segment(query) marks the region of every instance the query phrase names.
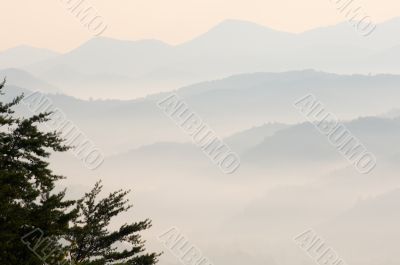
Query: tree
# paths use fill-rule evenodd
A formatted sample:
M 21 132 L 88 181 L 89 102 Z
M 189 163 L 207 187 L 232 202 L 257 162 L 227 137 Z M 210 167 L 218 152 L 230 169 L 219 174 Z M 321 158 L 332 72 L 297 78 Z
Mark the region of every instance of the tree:
M 151 265 L 156 263 L 159 255 L 155 253 L 147 254 L 142 254 L 145 250 L 144 246 L 144 242 L 138 232 L 148 229 L 151 225 L 151 221 L 147 219 L 143 221 L 130 224 L 125 224 L 116 231 L 110 232 L 107 228 L 112 218 L 130 209 L 133 205 L 128 205 L 129 201 L 126 197 L 130 191 L 119 190 L 111 193 L 105 198 L 99 200 L 98 197 L 102 189 L 101 182 L 97 182 L 93 189 L 77 202 L 76 210 L 79 214 L 74 218 L 70 236 L 67 238 L 71 245 L 70 256 L 74 264 L 94 265 L 113 264 Z
M 56 132 L 49 132 L 45 133 L 38 130 L 38 125 L 47 121 L 50 113 L 44 113 L 27 118 L 17 118 L 12 109 L 23 100 L 23 95 L 14 98 L 10 103 L 0 102 L 0 264 L 15 265 L 40 265 L 44 263 L 31 252 L 34 247 L 39 252 L 45 248 L 44 244 L 29 246 L 25 245 L 21 239 L 35 229 L 42 229 L 47 241 L 39 241 L 44 238 L 38 238 L 37 243 L 57 242 L 68 232 L 68 223 L 77 212 L 68 210 L 75 202 L 64 200 L 65 191 L 57 193 L 54 192 L 55 182 L 63 177 L 53 174 L 48 167 L 49 163 L 45 160 L 49 157 L 51 151 L 64 152 L 69 148 L 61 144 L 62 140 Z M 64 259 L 63 252 L 56 252 L 47 257 L 48 261 L 54 262 Z M 0 85 L 0 95 L 4 95 L 3 91 L 5 80 Z
M 54 191 L 56 182 L 64 177 L 54 174 L 49 168 L 48 158 L 51 152 L 66 152 L 70 147 L 63 145 L 63 140 L 58 132 L 43 132 L 38 129 L 39 125 L 49 121 L 51 112 L 34 115 L 29 118 L 18 117 L 13 110 L 23 99 L 23 94 L 4 104 L 0 99 L 0 265 L 47 265 L 59 264 L 66 265 L 71 261 L 81 265 L 127 264 L 134 265 L 152 265 L 156 263 L 158 255 L 154 253 L 144 254 L 144 243 L 137 232 L 150 228 L 151 224 L 149 220 L 122 226 L 117 232 L 108 232 L 107 227 L 112 217 L 131 208 L 126 199 L 127 191 L 117 191 L 96 203 L 96 198 L 102 187 L 98 182 L 92 191 L 84 196 L 80 201 L 64 200 L 66 190 L 59 192 Z M 114 243 L 127 243 L 132 248 L 119 251 L 114 247 Z M 4 95 L 3 91 L 5 83 L 5 79 L 0 85 L 0 96 Z M 65 240 L 72 244 L 61 244 Z

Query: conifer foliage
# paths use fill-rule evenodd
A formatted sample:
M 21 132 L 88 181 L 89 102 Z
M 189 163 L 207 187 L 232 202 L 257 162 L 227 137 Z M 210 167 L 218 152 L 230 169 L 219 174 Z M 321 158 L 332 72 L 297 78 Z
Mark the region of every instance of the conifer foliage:
M 62 141 L 56 132 L 45 133 L 38 130 L 37 125 L 48 120 L 49 113 L 45 113 L 26 118 L 16 118 L 12 108 L 19 104 L 23 98 L 22 94 L 8 103 L 0 102 L 0 252 L 0 264 L 13 264 L 43 265 L 40 260 L 32 254 L 31 250 L 21 242 L 21 238 L 36 228 L 46 231 L 47 236 L 56 241 L 68 232 L 68 224 L 74 215 L 74 211 L 68 211 L 69 207 L 73 205 L 73 201 L 64 200 L 65 192 L 53 193 L 56 181 L 63 177 L 56 175 L 48 168 L 49 164 L 46 160 L 49 156 L 51 151 L 66 151 L 69 147 L 63 146 Z M 0 92 L 2 97 L 5 81 L 0 84 Z M 51 260 L 59 260 L 64 257 L 51 257 Z
M 154 253 L 150 254 L 142 254 L 145 250 L 144 246 L 144 242 L 138 232 L 147 229 L 151 226 L 150 220 L 123 225 L 116 231 L 109 232 L 107 228 L 109 226 L 111 219 L 119 214 L 128 210 L 132 207 L 126 197 L 129 192 L 120 190 L 111 193 L 105 198 L 97 200 L 102 188 L 101 182 L 97 182 L 94 188 L 81 199 L 77 203 L 76 209 L 79 214 L 74 218 L 70 236 L 68 238 L 71 244 L 71 257 L 75 264 L 95 265 L 100 264 L 125 264 L 150 265 L 156 263 L 158 255 Z
M 150 220 L 124 225 L 116 232 L 108 232 L 108 226 L 112 218 L 123 212 L 127 211 L 131 207 L 126 197 L 128 192 L 120 190 L 112 193 L 104 199 L 99 199 L 98 196 L 102 188 L 100 182 L 80 200 L 76 201 L 65 199 L 66 190 L 59 192 L 55 192 L 55 184 L 64 177 L 54 174 L 49 168 L 48 158 L 52 152 L 63 152 L 69 150 L 68 146 L 63 145 L 63 140 L 58 132 L 43 132 L 37 127 L 48 121 L 51 113 L 42 113 L 25 118 L 15 115 L 14 108 L 24 99 L 22 94 L 9 102 L 0 99 L 0 265 L 38 265 L 49 264 L 104 265 L 108 264 L 131 265 L 151 265 L 156 263 L 158 255 L 154 253 L 145 254 L 144 243 L 138 233 L 143 230 L 148 229 L 151 225 Z M 4 97 L 5 79 L 0 85 L 0 97 Z

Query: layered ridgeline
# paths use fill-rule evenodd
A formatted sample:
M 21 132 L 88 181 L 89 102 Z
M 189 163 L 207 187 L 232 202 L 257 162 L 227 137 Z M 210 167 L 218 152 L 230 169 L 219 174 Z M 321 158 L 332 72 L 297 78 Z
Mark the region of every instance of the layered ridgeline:
M 279 73 L 263 73 L 239 75 L 220 80 L 201 83 L 179 89 L 175 91 L 189 105 L 191 110 L 195 112 L 222 138 L 227 137 L 237 132 L 268 123 L 278 122 L 285 124 L 292 124 L 304 122 L 305 118 L 293 105 L 295 101 L 310 93 L 314 94 L 317 99 L 323 103 L 327 111 L 334 113 L 340 120 L 349 120 L 356 119 L 361 116 L 375 116 L 390 112 L 390 117 L 396 117 L 396 109 L 400 104 L 400 93 L 397 89 L 400 85 L 400 76 L 394 75 L 339 75 L 308 70 L 302 71 Z M 48 96 L 55 105 L 64 111 L 68 118 L 72 120 L 96 142 L 98 142 L 105 153 L 114 153 L 158 142 L 187 142 L 191 140 L 156 106 L 158 101 L 170 95 L 169 93 L 162 93 L 135 100 L 82 100 L 60 94 L 49 94 Z M 9 77 L 7 89 L 12 90 L 16 95 L 22 88 L 17 85 L 24 85 L 27 93 L 44 82 L 39 79 L 20 79 L 14 80 Z M 244 149 L 242 143 L 237 146 L 239 152 Z M 108 141 L 109 137 L 113 137 L 113 141 Z
M 281 32 L 249 22 L 232 20 L 225 21 L 194 39 L 179 45 L 173 46 L 154 40 L 124 41 L 106 38 L 95 38 L 64 54 L 58 54 L 26 47 L 0 52 L 0 68 L 15 67 L 22 68 L 63 90 L 66 94 L 88 98 L 92 96 L 98 98 L 132 98 L 156 92 L 168 90 L 199 81 L 225 77 L 233 74 L 266 71 L 286 71 L 312 68 L 317 70 L 341 73 L 399 73 L 398 61 L 400 54 L 400 38 L 397 33 L 400 29 L 400 21 L 398 18 L 377 25 L 377 30 L 367 38 L 356 33 L 348 23 L 342 23 L 331 27 L 319 28 L 298 34 Z

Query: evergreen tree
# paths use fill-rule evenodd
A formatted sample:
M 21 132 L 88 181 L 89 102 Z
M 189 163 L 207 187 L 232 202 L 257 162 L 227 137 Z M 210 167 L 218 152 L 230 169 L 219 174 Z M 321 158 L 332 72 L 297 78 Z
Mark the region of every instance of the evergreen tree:
M 41 113 L 28 118 L 17 117 L 13 109 L 24 99 L 22 94 L 7 103 L 0 101 L 0 265 L 35 265 L 52 264 L 103 265 L 107 264 L 130 265 L 152 265 L 156 263 L 158 254 L 145 254 L 144 242 L 138 233 L 150 227 L 151 223 L 148 219 L 141 222 L 123 225 L 118 231 L 109 232 L 107 228 L 112 218 L 131 208 L 126 197 L 129 192 L 120 190 L 112 193 L 107 197 L 95 202 L 102 188 L 98 181 L 92 191 L 86 194 L 82 199 L 77 201 L 65 200 L 65 190 L 61 192 L 54 192 L 55 183 L 64 177 L 54 174 L 49 168 L 48 159 L 51 151 L 58 152 L 68 151 L 69 147 L 63 145 L 63 140 L 58 132 L 43 132 L 38 129 L 39 125 L 49 121 L 50 113 Z M 4 95 L 3 91 L 5 83 L 5 79 L 0 85 L 0 96 Z M 62 240 L 67 240 L 70 244 L 61 244 Z M 122 248 L 115 247 L 119 243 Z
M 65 192 L 54 192 L 55 182 L 63 177 L 54 174 L 48 167 L 49 163 L 47 161 L 51 151 L 62 152 L 69 148 L 62 144 L 62 140 L 56 132 L 49 132 L 45 133 L 38 130 L 38 125 L 47 121 L 50 113 L 44 113 L 27 118 L 15 117 L 13 109 L 23 98 L 22 94 L 8 103 L 0 102 L 0 264 L 9 265 L 41 265 L 45 263 L 32 252 L 40 253 L 46 259 L 46 263 L 50 264 L 64 259 L 63 251 L 50 252 L 55 248 L 60 247 L 57 243 L 67 232 L 69 221 L 75 216 L 75 211 L 67 211 L 75 202 L 64 200 Z M 43 237 L 35 237 L 36 242 L 29 242 L 22 239 L 36 229 L 44 232 Z M 0 85 L 0 96 L 4 95 L 3 91 L 5 80 Z
M 71 244 L 70 255 L 74 264 L 91 265 L 116 264 L 125 265 L 151 265 L 156 263 L 158 254 L 154 253 L 149 254 L 145 254 L 144 242 L 138 232 L 148 229 L 151 225 L 151 221 L 147 219 L 143 221 L 121 226 L 117 231 L 110 232 L 107 227 L 109 226 L 111 219 L 119 214 L 128 210 L 132 207 L 126 197 L 129 192 L 121 190 L 110 193 L 106 198 L 98 199 L 98 196 L 102 189 L 101 182 L 97 182 L 93 189 L 77 202 L 76 208 L 79 214 L 73 219 L 73 226 L 68 240 Z

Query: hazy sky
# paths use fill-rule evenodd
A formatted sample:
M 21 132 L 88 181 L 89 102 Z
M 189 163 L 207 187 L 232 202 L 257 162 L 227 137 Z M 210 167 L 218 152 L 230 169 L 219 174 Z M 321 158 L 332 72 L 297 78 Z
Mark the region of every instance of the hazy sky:
M 133 40 L 148 38 L 159 39 L 172 44 L 180 43 L 204 32 L 221 21 L 228 18 L 252 21 L 276 29 L 294 32 L 302 31 L 320 26 L 331 25 L 345 20 L 342 14 L 338 13 L 332 0 L 208 0 L 149 0 L 145 1 L 135 0 L 85 0 L 98 10 L 108 25 L 108 30 L 102 35 L 115 38 Z M 61 51 L 66 51 L 75 47 L 93 36 L 70 13 L 61 2 L 66 0 L 42 0 L 38 1 L 16 0 L 1 0 L 2 13 L 0 19 L 3 30 L 0 45 L 0 50 L 24 44 Z M 399 15 L 400 0 L 356 0 L 366 13 L 372 17 L 374 21 L 381 22 Z

